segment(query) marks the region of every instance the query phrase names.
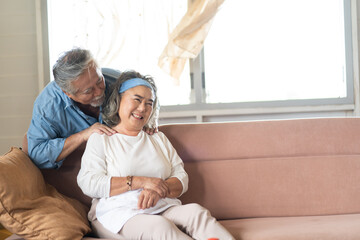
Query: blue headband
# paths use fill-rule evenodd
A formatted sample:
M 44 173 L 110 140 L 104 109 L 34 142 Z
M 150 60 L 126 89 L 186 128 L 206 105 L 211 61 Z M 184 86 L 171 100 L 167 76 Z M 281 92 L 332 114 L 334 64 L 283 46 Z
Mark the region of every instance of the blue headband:
M 145 80 L 144 80 L 140 78 L 134 78 L 127 80 L 121 84 L 121 86 L 119 90 L 119 93 L 122 93 L 126 91 L 131 88 L 138 86 L 145 86 L 149 88 L 153 91 L 153 89 L 150 83 Z

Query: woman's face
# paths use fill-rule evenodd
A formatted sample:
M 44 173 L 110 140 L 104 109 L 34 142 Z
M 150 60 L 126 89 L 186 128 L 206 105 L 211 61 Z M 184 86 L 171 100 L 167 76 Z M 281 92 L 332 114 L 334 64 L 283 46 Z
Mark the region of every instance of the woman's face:
M 131 88 L 124 92 L 121 98 L 120 105 L 118 112 L 120 118 L 120 122 L 118 126 L 128 131 L 133 131 L 138 132 L 142 130 L 144 126 L 148 121 L 153 109 L 154 97 L 152 91 L 148 87 L 144 86 L 135 86 L 137 87 Z

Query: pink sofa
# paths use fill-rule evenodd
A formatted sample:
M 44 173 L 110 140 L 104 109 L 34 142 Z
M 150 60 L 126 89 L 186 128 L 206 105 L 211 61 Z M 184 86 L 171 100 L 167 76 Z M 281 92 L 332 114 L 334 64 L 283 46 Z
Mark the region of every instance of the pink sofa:
M 360 118 L 330 118 L 328 119 L 312 119 L 265 121 L 163 125 L 159 129 L 166 134 L 183 160 L 190 179 L 188 192 L 181 197 L 183 203 L 196 202 L 206 207 L 237 239 L 248 240 L 288 240 L 323 239 L 360 240 Z M 55 186 L 61 193 L 79 200 L 89 206 L 91 200 L 82 194 L 76 183 L 76 176 L 79 169 L 83 148 L 73 153 L 59 170 L 42 170 L 43 174 L 47 182 Z

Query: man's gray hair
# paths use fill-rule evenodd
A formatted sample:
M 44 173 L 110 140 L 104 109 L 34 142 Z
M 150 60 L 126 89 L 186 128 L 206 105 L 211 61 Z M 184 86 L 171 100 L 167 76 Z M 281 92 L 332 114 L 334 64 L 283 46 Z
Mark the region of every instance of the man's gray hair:
M 89 50 L 78 48 L 74 48 L 74 49 L 64 52 L 59 58 L 53 67 L 53 73 L 55 81 L 62 90 L 71 94 L 75 94 L 77 90 L 73 88 L 71 83 L 75 80 L 82 74 L 91 67 L 99 68 L 95 60 Z

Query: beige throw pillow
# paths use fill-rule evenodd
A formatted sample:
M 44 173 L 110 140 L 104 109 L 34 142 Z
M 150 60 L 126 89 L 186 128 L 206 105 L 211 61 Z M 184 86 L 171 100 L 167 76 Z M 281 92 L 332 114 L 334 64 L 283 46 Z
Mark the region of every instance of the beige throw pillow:
M 13 147 L 8 153 L 0 157 L 0 222 L 5 228 L 14 233 L 27 239 L 54 239 L 58 240 L 81 239 L 86 234 L 90 232 L 89 224 L 86 216 L 87 212 L 86 207 L 75 199 L 71 199 L 61 194 L 53 187 L 45 182 L 40 171 L 32 162 L 26 154 L 17 148 Z

